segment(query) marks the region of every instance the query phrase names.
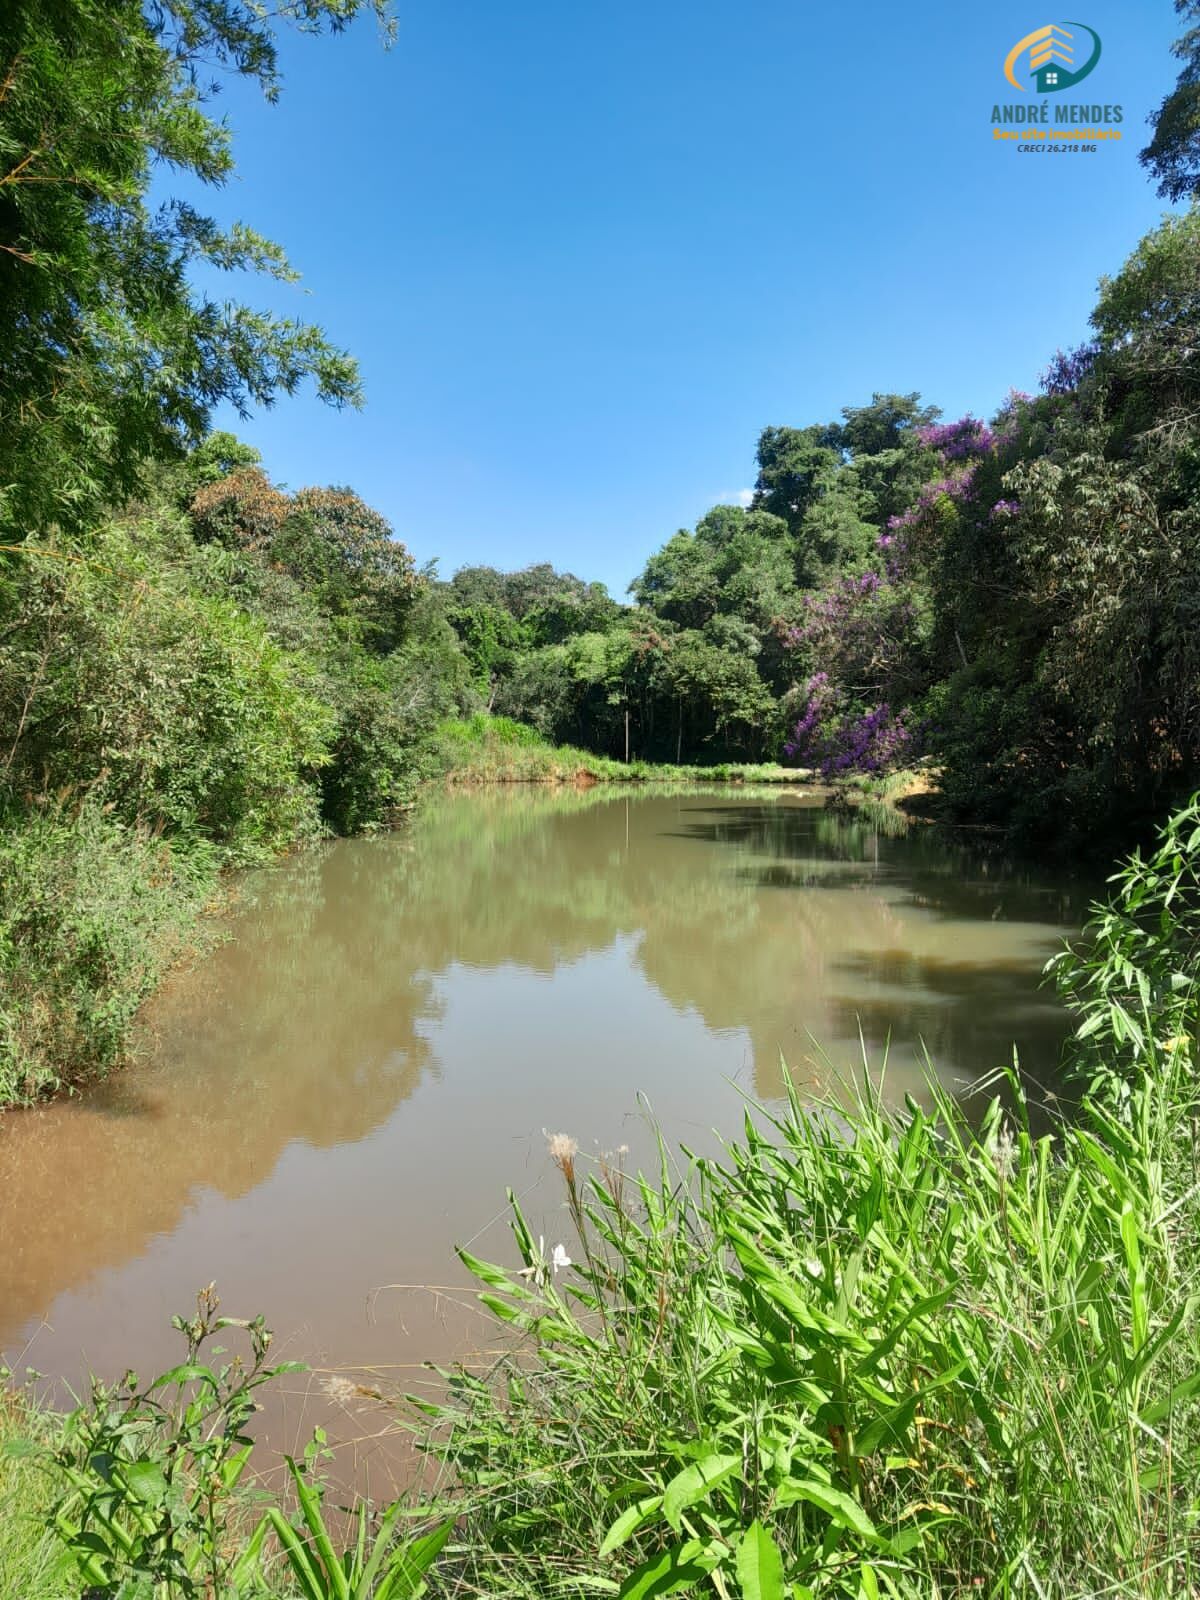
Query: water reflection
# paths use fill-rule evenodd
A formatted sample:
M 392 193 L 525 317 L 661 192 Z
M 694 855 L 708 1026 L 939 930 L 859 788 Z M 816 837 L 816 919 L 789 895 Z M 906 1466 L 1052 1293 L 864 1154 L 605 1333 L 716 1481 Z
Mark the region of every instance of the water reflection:
M 444 1357 L 461 1332 L 443 1326 L 440 1306 L 407 1299 L 374 1324 L 365 1310 L 374 1285 L 453 1281 L 451 1248 L 501 1211 L 505 1184 L 528 1188 L 548 1230 L 560 1225 L 557 1193 L 542 1189 L 541 1129 L 564 1126 L 586 1141 L 620 1142 L 641 1092 L 649 1096 L 670 1140 L 702 1144 L 706 1129 L 738 1126 L 742 1090 L 770 1100 L 783 1092 L 781 1056 L 803 1085 L 855 1066 L 861 1033 L 872 1047 L 890 1038 L 890 1092 L 922 1094 L 922 1039 L 952 1084 L 1008 1060 L 1014 1040 L 1035 1077 L 1052 1078 L 1064 1025 L 1036 975 L 1080 909 L 1071 891 L 973 860 L 922 828 L 899 837 L 795 794 L 636 794 L 507 790 L 444 797 L 400 837 L 337 844 L 243 881 L 227 944 L 172 981 L 147 1014 L 148 1060 L 82 1100 L 0 1120 L 0 1351 L 19 1349 L 44 1315 L 56 1332 L 35 1338 L 37 1365 L 75 1374 L 82 1350 L 98 1368 L 170 1357 L 162 1330 L 198 1284 L 217 1277 L 232 1308 L 265 1311 L 303 1357 L 381 1363 Z

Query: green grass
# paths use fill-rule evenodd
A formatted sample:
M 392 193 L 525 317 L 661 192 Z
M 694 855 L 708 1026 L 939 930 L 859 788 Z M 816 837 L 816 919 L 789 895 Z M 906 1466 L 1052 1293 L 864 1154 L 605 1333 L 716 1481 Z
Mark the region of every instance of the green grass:
M 21 1396 L 0 1392 L 0 1596 L 5 1600 L 60 1600 L 79 1591 L 68 1582 L 74 1568 L 61 1544 L 48 1531 L 45 1518 L 53 1496 L 53 1486 L 40 1465 L 27 1456 L 8 1453 L 16 1443 L 46 1432 L 46 1421 L 28 1408 Z
M 893 1118 L 867 1093 L 853 1107 L 796 1108 L 784 1119 L 759 1114 L 718 1165 L 698 1162 L 637 1185 L 603 1164 L 590 1185 L 567 1173 L 578 1194 L 577 1269 L 555 1278 L 518 1214 L 514 1221 L 527 1279 L 467 1259 L 487 1285 L 487 1303 L 530 1339 L 485 1379 L 458 1372 L 434 1433 L 461 1519 L 471 1592 L 531 1596 L 558 1591 L 657 1594 L 655 1574 L 683 1575 L 698 1593 L 839 1596 L 1192 1596 L 1200 1583 L 1200 1459 L 1197 1211 L 1186 1137 L 1196 1105 L 1174 1056 L 1132 1096 L 1132 1125 L 1092 1107 L 1084 1125 L 1038 1139 L 994 1109 L 975 1133 L 944 1098 L 932 1114 Z M 754 1550 L 780 1581 L 756 1590 L 742 1570 Z
M 623 783 L 695 783 L 713 782 L 803 784 L 811 781 L 811 772 L 770 763 L 723 763 L 710 766 L 671 765 L 635 760 L 627 763 L 566 745 L 552 745 L 534 730 L 509 719 L 479 713 L 469 718 L 445 721 L 439 728 L 437 743 L 447 780 L 455 784 L 500 782 L 561 783 L 588 781 Z
M 1060 962 L 1062 984 L 1081 1021 L 1075 1063 L 1091 1083 L 1076 1121 L 1035 1136 L 1015 1078 L 974 1123 L 931 1080 L 933 1111 L 891 1112 L 865 1087 L 851 1105 L 793 1106 L 780 1118 L 759 1110 L 717 1163 L 690 1159 L 634 1181 L 609 1159 L 586 1175 L 571 1140 L 552 1141 L 574 1229 L 573 1266 L 557 1272 L 514 1208 L 519 1270 L 462 1258 L 484 1285 L 483 1301 L 517 1338 L 490 1374 L 456 1371 L 425 1440 L 446 1466 L 443 1494 L 459 1514 L 460 1593 L 495 1595 L 715 1593 L 719 1598 L 876 1596 L 1183 1597 L 1200 1593 L 1200 1101 L 1197 1084 L 1195 955 L 1200 914 L 1200 808 L 1174 820 L 1158 853 L 1125 869 L 1116 901 L 1093 919 L 1088 952 Z

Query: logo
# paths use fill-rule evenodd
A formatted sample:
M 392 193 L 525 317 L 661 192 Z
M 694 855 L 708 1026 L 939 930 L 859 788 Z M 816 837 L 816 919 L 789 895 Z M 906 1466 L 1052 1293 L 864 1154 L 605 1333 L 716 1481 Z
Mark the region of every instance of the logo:
M 1092 72 L 1100 60 L 1101 44 L 1099 34 L 1082 23 L 1050 24 L 1036 29 L 1013 46 L 1004 62 L 1005 77 L 1014 88 L 1026 93 L 1030 85 L 1019 80 L 1015 71 L 1024 55 L 1028 54 L 1028 70 L 1037 93 L 1044 94 L 1060 92 L 1080 82 Z

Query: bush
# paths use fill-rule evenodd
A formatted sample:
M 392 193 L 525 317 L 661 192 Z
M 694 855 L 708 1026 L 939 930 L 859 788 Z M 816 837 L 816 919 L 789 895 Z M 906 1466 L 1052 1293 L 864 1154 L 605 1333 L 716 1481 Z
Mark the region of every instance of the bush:
M 44 1600 L 83 1593 L 87 1600 L 262 1600 L 299 1593 L 307 1600 L 415 1600 L 449 1536 L 451 1524 L 443 1520 L 415 1539 L 396 1536 L 404 1504 L 395 1501 L 378 1516 L 361 1500 L 348 1519 L 323 1509 L 328 1485 L 319 1471 L 326 1439 L 318 1429 L 300 1464 L 286 1457 L 296 1504 L 290 1519 L 267 1492 L 248 1488 L 254 1442 L 247 1432 L 261 1389 L 282 1374 L 303 1370 L 297 1363 L 267 1364 L 272 1335 L 260 1317 L 249 1321 L 223 1316 L 212 1285 L 199 1293 L 195 1315 L 171 1319 L 186 1341 L 185 1360 L 143 1386 L 131 1371 L 116 1385 L 93 1378 L 89 1400 L 61 1419 L 29 1417 L 34 1438 L 0 1437 L 9 1459 L 22 1459 L 27 1482 L 20 1484 L 27 1529 L 31 1510 L 41 1510 L 53 1539 L 0 1539 L 0 1564 L 15 1550 L 11 1564 L 22 1578 L 45 1579 Z M 247 1348 L 220 1362 L 230 1330 L 243 1336 Z M 347 1522 L 352 1545 L 339 1551 L 333 1540 Z M 41 1600 L 26 1588 L 3 1591 L 26 1600 Z M 61 1586 L 50 1591 L 51 1573 Z
M 196 916 L 216 883 L 216 851 L 195 841 L 170 843 L 144 828 L 122 822 L 96 793 L 75 804 L 49 803 L 7 820 L 0 838 L 0 1103 L 25 1100 L 110 1069 L 124 1057 L 134 1012 L 185 946 Z
M 380 660 L 358 649 L 344 652 L 328 678 L 326 694 L 335 707 L 338 719 L 327 764 L 321 774 L 322 817 L 337 834 L 350 834 L 375 828 L 394 820 L 414 798 L 420 779 L 431 771 L 424 708 L 411 700 L 405 663 L 394 657 Z
M 200 592 L 171 528 L 109 526 L 87 550 L 32 543 L 0 573 L 0 615 L 6 626 L 5 648 L 0 654 L 0 720 L 17 731 L 0 774 L 0 785 L 21 796 L 103 782 L 105 795 L 125 822 L 197 832 L 223 846 L 232 860 L 262 859 L 317 826 L 314 774 L 324 762 L 333 717 L 315 696 L 312 667 L 274 644 L 263 622 L 223 597 Z

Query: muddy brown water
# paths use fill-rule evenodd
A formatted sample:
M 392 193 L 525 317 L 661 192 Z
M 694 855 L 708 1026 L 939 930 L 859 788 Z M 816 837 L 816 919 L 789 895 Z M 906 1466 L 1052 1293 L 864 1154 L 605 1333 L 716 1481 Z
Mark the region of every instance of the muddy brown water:
M 266 1314 L 282 1354 L 316 1370 L 289 1383 L 272 1416 L 275 1441 L 294 1446 L 319 1419 L 364 1462 L 389 1423 L 375 1407 L 328 1398 L 331 1375 L 378 1388 L 419 1389 L 427 1360 L 486 1359 L 492 1332 L 473 1307 L 453 1245 L 511 1263 L 504 1190 L 511 1185 L 546 1242 L 572 1242 L 544 1130 L 572 1133 L 585 1155 L 630 1146 L 630 1164 L 649 1154 L 648 1107 L 671 1144 L 707 1150 L 741 1124 L 746 1096 L 778 1103 L 787 1070 L 804 1093 L 820 1092 L 861 1061 L 860 1031 L 876 1063 L 889 1039 L 885 1093 L 926 1098 L 924 1049 L 955 1093 L 1018 1051 L 1037 1095 L 1053 1091 L 1065 1023 L 1038 973 L 1082 913 L 1079 891 L 972 858 L 924 827 L 894 837 L 867 818 L 830 812 L 817 794 L 729 789 L 709 792 L 557 791 L 535 788 L 446 794 L 397 836 L 337 843 L 244 879 L 223 928 L 232 937 L 170 981 L 146 1013 L 142 1062 L 77 1100 L 0 1118 L 0 1354 L 64 1382 L 173 1364 L 181 1352 L 168 1320 L 214 1279 L 229 1312 Z

